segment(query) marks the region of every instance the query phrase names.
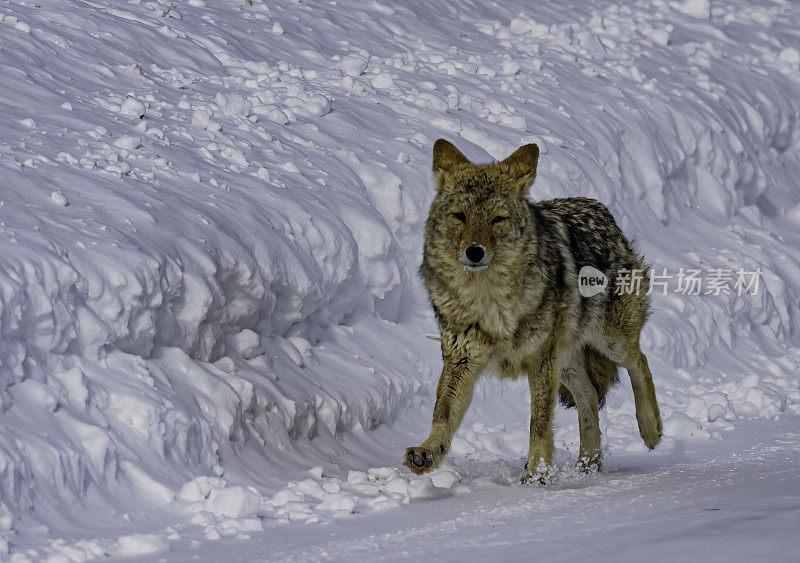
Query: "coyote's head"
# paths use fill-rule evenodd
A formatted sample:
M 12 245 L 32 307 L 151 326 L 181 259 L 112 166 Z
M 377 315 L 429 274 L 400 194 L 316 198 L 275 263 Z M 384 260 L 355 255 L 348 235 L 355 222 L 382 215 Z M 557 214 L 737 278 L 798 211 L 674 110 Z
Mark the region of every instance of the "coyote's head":
M 437 268 L 452 266 L 475 272 L 488 268 L 495 262 L 519 257 L 519 248 L 529 216 L 525 194 L 535 175 L 539 151 L 536 144 L 524 145 L 503 161 L 489 164 L 472 164 L 454 145 L 440 138 L 433 147 L 433 168 L 438 191 L 431 209 L 426 229 L 426 260 L 436 263 Z

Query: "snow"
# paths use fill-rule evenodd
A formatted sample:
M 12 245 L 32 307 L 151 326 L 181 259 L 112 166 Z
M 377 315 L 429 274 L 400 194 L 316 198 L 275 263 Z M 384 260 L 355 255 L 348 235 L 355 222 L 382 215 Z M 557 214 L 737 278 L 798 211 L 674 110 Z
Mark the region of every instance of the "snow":
M 690 16 L 701 19 L 709 19 L 711 12 L 710 0 L 686 0 L 682 3 L 674 3 L 673 6 L 679 11 Z
M 670 554 L 694 547 L 747 555 L 737 518 L 764 517 L 778 525 L 752 545 L 782 554 L 795 540 L 782 523 L 797 511 L 796 495 L 777 500 L 774 490 L 797 480 L 797 434 L 790 431 L 800 412 L 800 188 L 800 78 L 795 3 L 702 0 L 530 5 L 519 0 L 493 5 L 330 2 L 67 2 L 7 5 L 0 12 L 0 393 L 0 559 L 80 561 L 109 556 L 229 559 L 232 548 L 243 558 L 341 558 L 375 554 L 370 545 L 394 546 L 397 559 L 426 554 L 434 537 L 474 558 L 494 545 L 503 554 L 556 553 L 510 522 L 534 520 L 581 556 L 594 556 L 594 544 L 557 535 L 582 530 L 582 505 L 595 512 L 594 525 L 630 529 L 618 537 L 633 541 L 638 524 L 650 542 L 660 538 L 651 523 L 664 517 Z M 449 137 L 473 160 L 501 159 L 523 143 L 537 142 L 543 155 L 531 198 L 585 195 L 603 200 L 657 271 L 733 269 L 763 272 L 757 294 L 702 294 L 658 293 L 642 342 L 653 370 L 665 429 L 664 443 L 648 454 L 637 434 L 631 387 L 624 381 L 610 396 L 602 417 L 607 474 L 582 476 L 571 471 L 579 443 L 574 411 L 558 411 L 556 438 L 559 472 L 550 488 L 518 486 L 527 444 L 527 391 L 520 385 L 483 380 L 445 466 L 419 478 L 399 466 L 404 448 L 425 439 L 440 362 L 433 319 L 417 276 L 425 217 L 431 199 L 430 150 L 438 137 Z M 713 505 L 725 501 L 730 532 L 704 539 L 681 521 L 712 527 L 711 516 L 688 505 Z M 615 553 L 623 540 L 595 538 L 598 550 Z M 702 484 L 728 472 L 731 478 L 704 491 Z
M 114 547 L 108 553 L 108 555 L 119 557 L 132 556 L 149 555 L 163 551 L 168 548 L 168 544 L 164 538 L 157 534 L 130 534 L 132 535 L 121 536 Z
M 471 494 L 412 504 L 361 519 L 357 527 L 346 521 L 331 522 L 328 526 L 305 526 L 294 529 L 280 528 L 283 536 L 277 550 L 269 553 L 268 559 L 305 561 L 349 558 L 361 560 L 414 560 L 425 557 L 444 560 L 529 559 L 531 553 L 546 561 L 597 560 L 601 561 L 666 560 L 746 561 L 764 559 L 790 561 L 794 558 L 795 532 L 800 505 L 796 486 L 798 452 L 796 418 L 789 423 L 762 422 L 758 431 L 752 421 L 742 422 L 730 439 L 688 443 L 679 461 L 642 460 L 642 454 L 617 454 L 620 465 L 605 476 L 591 475 L 547 490 L 485 482 Z M 239 544 L 238 560 L 265 556 L 251 550 L 253 543 Z M 205 555 L 212 559 L 227 547 L 213 544 Z

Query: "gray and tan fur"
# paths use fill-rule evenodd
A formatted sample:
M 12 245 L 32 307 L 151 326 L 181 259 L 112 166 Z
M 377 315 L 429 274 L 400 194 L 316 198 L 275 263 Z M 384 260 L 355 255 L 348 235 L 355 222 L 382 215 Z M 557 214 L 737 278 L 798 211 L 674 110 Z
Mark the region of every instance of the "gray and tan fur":
M 484 370 L 509 378 L 527 377 L 531 395 L 530 443 L 524 480 L 547 481 L 554 455 L 552 420 L 558 395 L 566 405 L 577 405 L 581 445 L 578 467 L 588 471 L 601 468 L 601 448 L 598 407 L 617 378 L 617 365 L 626 368 L 633 385 L 639 431 L 648 449 L 660 442 L 662 425 L 648 362 L 639 345 L 639 335 L 649 313 L 646 275 L 639 292 L 618 294 L 613 290 L 619 269 L 646 271 L 646 265 L 620 230 L 608 209 L 597 201 L 585 198 L 566 198 L 530 203 L 525 195 L 535 175 L 539 152 L 536 144 L 525 145 L 501 162 L 474 165 L 449 142 L 439 139 L 433 147 L 433 167 L 438 191 L 427 221 L 421 273 L 439 324 L 444 365 L 438 385 L 430 435 L 420 446 L 406 449 L 405 466 L 420 474 L 440 465 L 471 401 L 475 381 Z M 587 299 L 579 294 L 578 271 L 587 264 L 603 272 L 610 279 L 607 290 Z

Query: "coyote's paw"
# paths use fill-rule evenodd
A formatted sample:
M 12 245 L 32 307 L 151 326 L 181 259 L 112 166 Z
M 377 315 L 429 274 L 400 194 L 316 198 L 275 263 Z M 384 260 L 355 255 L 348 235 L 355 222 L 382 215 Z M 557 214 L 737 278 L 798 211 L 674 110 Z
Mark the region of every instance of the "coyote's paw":
M 552 474 L 555 468 L 550 464 L 545 463 L 543 459 L 540 458 L 536 464 L 530 458 L 525 466 L 525 472 L 520 479 L 521 484 L 526 485 L 532 484 L 545 485 L 549 485 L 552 481 Z
M 439 465 L 444 457 L 444 446 L 436 448 L 424 445 L 416 447 L 410 447 L 406 449 L 405 460 L 403 464 L 416 474 L 422 474 L 435 468 Z
M 655 448 L 661 440 L 662 436 L 662 422 L 659 414 L 656 412 L 642 418 L 638 420 L 638 424 L 641 436 L 647 448 L 651 450 Z
M 584 473 L 597 473 L 602 471 L 602 459 L 600 455 L 592 455 L 584 454 L 577 460 L 575 467 L 577 471 Z

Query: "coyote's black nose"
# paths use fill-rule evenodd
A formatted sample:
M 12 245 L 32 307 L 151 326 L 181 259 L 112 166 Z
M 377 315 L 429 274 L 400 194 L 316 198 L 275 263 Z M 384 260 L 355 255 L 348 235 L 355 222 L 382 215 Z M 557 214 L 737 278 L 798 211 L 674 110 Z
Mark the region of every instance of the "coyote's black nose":
M 476 245 L 472 245 L 466 249 L 465 253 L 467 258 L 473 263 L 479 263 L 483 259 L 484 255 L 484 250 L 482 246 Z

